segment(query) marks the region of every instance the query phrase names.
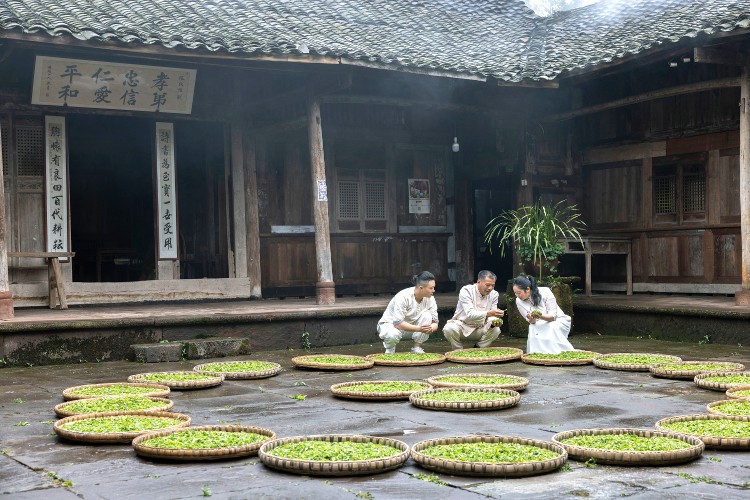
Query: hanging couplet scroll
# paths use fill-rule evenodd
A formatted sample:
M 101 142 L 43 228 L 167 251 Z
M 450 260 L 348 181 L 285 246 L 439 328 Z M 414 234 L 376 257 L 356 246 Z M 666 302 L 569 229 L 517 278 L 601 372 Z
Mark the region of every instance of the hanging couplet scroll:
M 158 217 L 157 224 L 159 252 L 157 257 L 161 260 L 174 260 L 178 258 L 177 203 L 177 198 L 175 177 L 174 152 L 174 131 L 172 123 L 157 122 L 155 127 L 156 135 L 156 166 L 155 170 L 156 178 Z
M 46 252 L 68 252 L 68 237 L 69 233 L 68 202 L 67 139 L 65 118 L 61 116 L 45 116 L 45 179 L 46 231 Z M 60 258 L 61 262 L 68 258 Z

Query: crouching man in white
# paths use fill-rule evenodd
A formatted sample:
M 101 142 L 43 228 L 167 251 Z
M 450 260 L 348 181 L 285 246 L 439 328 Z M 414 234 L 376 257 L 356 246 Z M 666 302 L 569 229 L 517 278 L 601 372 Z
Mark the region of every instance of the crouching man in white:
M 385 353 L 395 353 L 396 344 L 401 340 L 403 334 L 410 334 L 414 344 L 410 352 L 419 353 L 424 353 L 421 344 L 427 340 L 430 334 L 435 332 L 438 327 L 437 305 L 433 297 L 435 290 L 435 278 L 432 273 L 425 271 L 417 275 L 413 276 L 411 281 L 415 286 L 400 291 L 392 298 L 377 325 L 377 330 L 385 348 Z
M 448 320 L 443 330 L 444 335 L 454 349 L 463 349 L 462 339 L 475 343 L 478 348 L 488 347 L 500 335 L 500 326 L 493 326 L 493 322 L 504 315 L 504 311 L 497 308 L 499 293 L 495 291 L 496 275 L 488 270 L 483 270 L 478 273 L 477 282 L 463 287 L 460 291 L 459 298 L 455 313 L 452 319 Z

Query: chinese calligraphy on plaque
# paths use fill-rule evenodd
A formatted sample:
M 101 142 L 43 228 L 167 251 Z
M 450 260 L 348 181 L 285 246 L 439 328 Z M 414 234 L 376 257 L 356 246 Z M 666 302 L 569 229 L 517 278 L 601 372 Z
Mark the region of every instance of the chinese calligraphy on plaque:
M 45 149 L 46 159 L 45 163 L 46 223 L 47 234 L 46 239 L 46 252 L 68 252 L 68 212 L 67 155 L 67 143 L 65 123 L 65 118 L 61 116 L 45 116 Z
M 409 213 L 416 214 L 430 214 L 430 181 L 427 179 L 412 179 L 408 179 L 409 203 Z
M 156 122 L 156 175 L 158 218 L 157 224 L 159 236 L 159 259 L 178 259 L 177 246 L 178 241 L 177 224 L 177 196 L 175 186 L 174 145 L 173 123 Z
M 32 97 L 32 104 L 152 112 L 191 114 L 196 70 L 153 66 L 148 66 L 36 56 Z

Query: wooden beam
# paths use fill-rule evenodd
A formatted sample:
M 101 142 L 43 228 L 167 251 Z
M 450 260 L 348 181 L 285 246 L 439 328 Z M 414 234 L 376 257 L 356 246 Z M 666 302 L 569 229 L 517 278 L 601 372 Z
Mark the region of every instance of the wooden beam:
M 698 63 L 718 64 L 722 65 L 740 67 L 747 65 L 748 59 L 747 54 L 741 51 L 723 48 L 707 47 L 697 47 L 693 49 L 693 62 Z
M 339 95 L 329 95 L 321 97 L 321 103 L 330 104 L 365 104 L 385 106 L 436 109 L 444 111 L 470 113 L 507 117 L 508 115 L 507 109 L 498 109 L 494 106 L 485 106 L 485 107 L 457 104 L 447 101 L 431 101 L 420 99 L 397 98 L 391 97 L 368 95 L 341 94 Z
M 257 148 L 255 138 L 243 133 L 245 177 L 245 199 L 247 251 L 247 262 L 248 279 L 250 286 L 250 297 L 261 298 L 262 294 L 261 289 L 262 284 L 261 275 L 261 253 L 259 219 L 259 204 L 256 154 Z
M 740 78 L 736 77 L 725 78 L 712 80 L 681 85 L 634 95 L 599 104 L 586 107 L 575 110 L 554 114 L 542 118 L 543 122 L 558 121 L 566 121 L 577 117 L 640 103 L 674 96 L 725 88 L 740 87 Z
M 740 170 L 739 174 L 740 208 L 741 219 L 740 223 L 741 235 L 741 277 L 743 297 L 747 299 L 750 292 L 750 68 L 746 67 L 742 68 L 741 84 L 740 117 Z M 739 304 L 740 295 L 735 297 Z M 745 303 L 741 305 L 750 305 Z
M 5 207 L 5 200 L 4 183 L 2 155 L 0 155 L 0 319 L 9 319 L 14 317 L 14 309 L 12 295 L 9 288 L 8 254 L 7 251 L 7 223 Z

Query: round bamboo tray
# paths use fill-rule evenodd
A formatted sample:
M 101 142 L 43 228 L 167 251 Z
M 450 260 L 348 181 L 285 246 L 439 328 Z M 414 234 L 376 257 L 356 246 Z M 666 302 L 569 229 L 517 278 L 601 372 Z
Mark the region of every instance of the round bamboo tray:
M 365 362 L 337 363 L 323 363 L 314 361 L 315 358 L 326 357 L 323 355 L 306 355 L 292 358 L 293 365 L 298 368 L 303 368 L 323 370 L 339 370 L 343 371 L 367 369 L 374 365 L 374 361 L 361 356 L 345 355 L 337 355 L 334 357 L 351 359 L 352 361 L 357 360 L 362 360 Z
M 494 477 L 522 477 L 543 474 L 557 469 L 563 465 L 567 459 L 567 453 L 563 447 L 558 444 L 546 441 L 509 436 L 480 435 L 476 436 L 451 437 L 432 439 L 416 443 L 411 449 L 411 457 L 422 467 L 439 472 L 456 475 Z M 478 442 L 487 443 L 511 443 L 537 447 L 555 452 L 559 455 L 551 459 L 518 463 L 512 462 L 470 462 L 433 457 L 422 453 L 421 451 L 433 446 L 472 443 Z
M 750 387 L 739 387 L 741 388 L 729 389 L 725 392 L 727 396 L 732 399 L 741 399 L 750 400 Z
M 70 416 L 57 421 L 53 425 L 54 431 L 62 438 L 72 441 L 100 444 L 130 443 L 133 439 L 139 435 L 150 431 L 143 431 L 108 433 L 83 432 L 71 431 L 63 428 L 64 425 L 70 422 L 102 417 L 107 418 L 129 415 L 151 417 L 159 417 L 168 418 L 180 421 L 180 424 L 164 428 L 164 430 L 190 426 L 191 421 L 190 417 L 184 414 L 167 412 L 148 412 L 132 411 L 130 412 L 106 413 L 98 413 Z
M 486 388 L 439 388 L 416 392 L 411 395 L 409 399 L 412 404 L 421 408 L 433 410 L 456 411 L 477 411 L 498 410 L 508 408 L 517 405 L 521 397 L 519 393 L 513 390 Z M 460 391 L 469 393 L 476 392 L 491 393 L 502 395 L 511 396 L 501 399 L 486 401 L 466 401 L 458 402 L 440 401 L 424 399 L 422 396 L 440 391 Z
M 483 388 L 490 388 L 505 389 L 519 391 L 526 389 L 529 383 L 528 379 L 523 377 L 503 374 L 475 373 L 459 373 L 435 376 L 426 379 L 428 383 L 435 387 L 460 387 Z M 504 383 L 493 383 L 489 384 L 475 383 L 466 383 L 445 381 L 444 379 L 457 376 L 464 377 L 504 377 L 514 380 L 514 382 Z
M 450 351 L 445 354 L 447 360 L 452 362 L 459 363 L 481 364 L 503 362 L 521 359 L 524 350 L 510 347 L 490 347 L 488 348 L 481 348 L 461 349 Z M 472 356 L 479 353 L 488 351 L 510 351 L 508 354 L 492 356 Z M 468 354 L 468 356 L 462 356 L 462 354 Z
M 698 374 L 694 378 L 694 383 L 699 387 L 706 389 L 717 391 L 725 391 L 731 389 L 750 388 L 750 372 L 711 372 Z M 747 382 L 718 382 L 706 380 L 705 379 L 718 376 L 741 376 L 747 379 Z
M 168 387 L 173 390 L 193 390 L 214 387 L 220 385 L 224 379 L 223 374 L 209 378 L 197 380 L 160 380 L 159 383 Z M 170 371 L 166 372 L 151 372 L 132 375 L 128 377 L 128 382 L 143 382 L 145 376 L 155 374 L 163 374 L 167 375 L 196 374 L 192 371 Z
M 568 453 L 569 458 L 579 461 L 586 461 L 593 458 L 598 464 L 632 466 L 658 466 L 684 463 L 698 458 L 702 453 L 705 447 L 701 440 L 692 436 L 670 432 L 665 430 L 657 431 L 646 429 L 622 428 L 606 428 L 602 429 L 581 429 L 566 431 L 556 434 L 552 437 L 552 441 L 564 447 Z M 572 437 L 594 435 L 613 435 L 616 434 L 633 434 L 640 437 L 664 437 L 677 439 L 689 443 L 690 447 L 678 450 L 664 451 L 642 451 L 610 450 L 586 447 L 567 444 L 561 441 Z
M 643 371 L 648 372 L 653 364 L 669 362 L 679 362 L 683 360 L 680 357 L 668 355 L 648 353 L 611 353 L 607 354 L 603 354 L 594 358 L 593 364 L 598 367 L 604 369 L 627 371 Z M 664 359 L 653 363 L 615 363 L 607 361 L 607 359 L 616 356 L 659 356 Z
M 347 476 L 380 473 L 395 469 L 401 466 L 409 458 L 409 446 L 402 442 L 394 439 L 361 435 L 313 435 L 311 436 L 299 436 L 279 439 L 265 443 L 259 450 L 259 457 L 262 463 L 271 468 L 297 474 L 331 476 Z M 282 458 L 269 454 L 273 449 L 281 445 L 303 441 L 317 441 L 338 442 L 349 441 L 357 443 L 369 442 L 394 447 L 394 455 L 385 458 L 353 461 L 324 461 Z
M 177 429 L 147 432 L 138 436 L 131 443 L 137 455 L 159 459 L 185 461 L 204 461 L 230 459 L 255 455 L 263 444 L 276 438 L 276 434 L 271 430 L 257 427 L 230 425 L 210 425 L 204 426 L 188 427 Z M 254 443 L 245 445 L 214 448 L 190 449 L 161 448 L 148 445 L 148 441 L 155 438 L 189 431 L 219 431 L 237 433 L 252 433 L 267 436 L 264 440 Z
M 703 373 L 724 372 L 738 372 L 744 370 L 745 366 L 739 363 L 727 362 L 697 361 L 682 361 L 680 369 L 666 368 L 673 363 L 651 365 L 649 370 L 653 376 L 663 378 L 678 379 L 693 380 L 695 376 Z M 710 364 L 722 365 L 724 367 L 713 370 L 707 370 L 691 369 L 691 366 L 701 365 Z
M 235 372 L 227 371 L 216 371 L 211 369 L 214 368 L 218 365 L 227 364 L 223 362 L 217 362 L 201 364 L 194 367 L 193 371 L 204 374 L 213 375 L 223 375 L 225 380 L 242 380 L 268 378 L 277 375 L 281 370 L 281 364 L 270 362 L 263 362 L 274 366 L 273 367 L 265 370 L 247 371 L 239 371 Z
M 707 405 L 708 414 L 712 414 L 724 416 L 732 416 L 736 415 L 743 416 L 750 416 L 750 400 L 738 399 L 731 399 L 727 400 L 715 401 Z M 716 407 L 726 403 L 743 404 L 743 411 L 747 412 L 743 414 L 729 413 L 725 413 Z
M 527 353 L 521 356 L 521 360 L 523 363 L 546 366 L 574 366 L 592 364 L 595 357 L 601 354 L 591 351 L 577 350 L 573 352 L 589 354 L 588 357 L 578 359 L 548 358 L 534 358 L 533 354 Z
M 85 413 L 72 411 L 68 408 L 78 403 L 82 400 L 72 400 L 56 405 L 54 408 L 56 415 L 61 418 L 77 415 L 87 415 L 92 413 L 103 414 L 115 414 L 123 411 L 93 412 Z M 153 408 L 138 411 L 147 413 L 162 412 L 166 412 L 172 409 L 174 402 L 168 399 L 162 398 L 147 397 L 146 399 L 156 402 L 162 403 L 161 405 Z M 107 396 L 109 397 L 97 398 L 86 398 L 86 400 L 110 399 L 116 396 Z
M 418 366 L 439 364 L 445 362 L 446 358 L 444 355 L 435 353 L 413 354 L 411 355 L 420 358 L 418 359 L 408 360 L 388 359 L 389 354 L 380 353 L 366 356 L 369 359 L 373 361 L 376 365 L 399 366 Z
M 414 392 L 432 388 L 430 383 L 418 381 L 407 381 L 418 383 L 424 387 L 409 391 L 403 391 L 393 392 L 395 391 L 369 392 L 357 391 L 357 387 L 366 384 L 383 384 L 403 381 L 374 380 L 376 381 L 358 381 L 335 384 L 330 387 L 331 392 L 338 397 L 348 399 L 385 401 L 396 400 L 408 400 L 410 395 Z
M 737 437 L 706 435 L 694 433 L 679 433 L 698 438 L 704 443 L 707 448 L 750 450 L 750 437 Z M 672 423 L 689 421 L 704 420 L 723 420 L 745 422 L 750 422 L 750 417 L 742 416 L 731 416 L 708 414 L 698 414 L 694 415 L 685 415 L 666 418 L 660 420 L 656 422 L 655 427 L 660 430 L 674 433 L 678 432 L 664 426 Z
M 133 394 L 134 395 L 140 395 L 146 397 L 167 397 L 170 393 L 170 388 L 165 385 L 152 383 L 141 383 L 119 382 L 107 383 L 81 385 L 68 388 L 63 391 L 63 396 L 66 401 L 91 398 L 102 397 L 101 395 L 86 395 L 76 394 L 76 391 L 89 388 L 100 388 L 114 386 L 128 386 L 143 387 L 153 389 L 153 390 L 145 393 Z

